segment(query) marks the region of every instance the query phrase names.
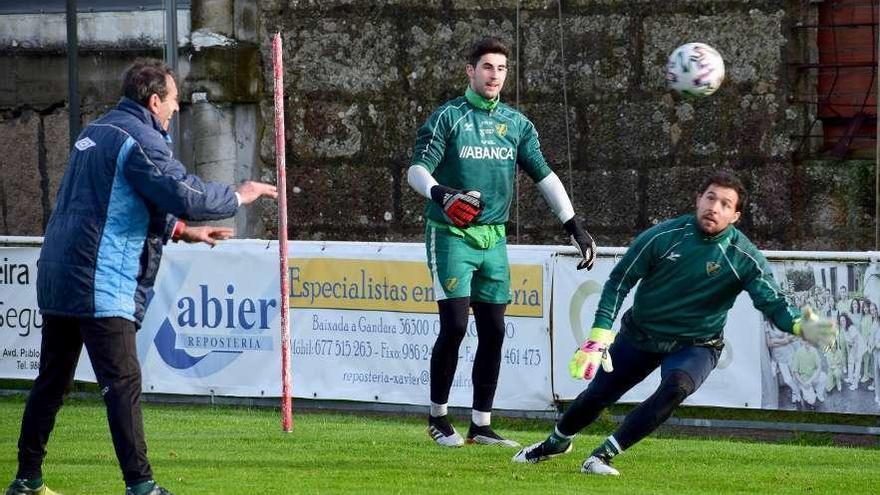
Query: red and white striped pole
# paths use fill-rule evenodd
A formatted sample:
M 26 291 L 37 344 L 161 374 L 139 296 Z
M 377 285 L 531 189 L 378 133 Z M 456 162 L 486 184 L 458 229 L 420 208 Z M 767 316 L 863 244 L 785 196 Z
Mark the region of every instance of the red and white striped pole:
M 285 134 L 284 117 L 282 44 L 280 33 L 276 33 L 273 38 L 272 47 L 273 51 L 275 139 L 278 200 L 278 233 L 279 239 L 281 334 L 282 374 L 282 428 L 284 432 L 292 432 L 292 409 L 290 355 L 289 297 L 288 248 L 286 185 Z

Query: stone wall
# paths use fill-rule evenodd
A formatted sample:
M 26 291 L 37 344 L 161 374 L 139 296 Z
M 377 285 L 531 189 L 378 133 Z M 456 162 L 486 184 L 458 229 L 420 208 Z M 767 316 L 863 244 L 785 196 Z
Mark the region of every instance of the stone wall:
M 1 235 L 24 236 L 41 236 L 48 221 L 68 156 L 69 142 L 69 115 L 67 101 L 67 78 L 66 55 L 52 49 L 23 48 L 0 53 L 0 73 L 10 75 L 2 78 L 5 87 L 0 89 L 0 229 Z M 82 75 L 82 122 L 91 121 L 109 108 L 119 96 L 119 76 L 131 59 L 129 55 L 91 51 L 82 54 L 79 61 L 82 67 L 100 67 L 102 71 L 85 71 Z M 161 52 L 146 51 L 139 54 L 161 56 Z
M 275 179 L 270 35 L 281 31 L 284 43 L 290 238 L 298 239 L 420 241 L 424 200 L 409 188 L 404 178 L 417 128 L 439 104 L 462 93 L 466 84 L 463 56 L 472 42 L 488 34 L 503 37 L 513 49 L 503 100 L 520 108 L 537 126 L 546 158 L 570 190 L 577 213 L 603 246 L 624 246 L 643 228 L 693 208 L 695 189 L 704 173 L 719 166 L 737 170 L 753 194 L 740 226 L 764 249 L 864 250 L 873 248 L 874 214 L 873 161 L 806 161 L 814 152 L 802 138 L 813 115 L 793 97 L 810 84 L 791 65 L 815 56 L 814 42 L 793 24 L 815 17 L 813 2 L 785 0 L 574 0 L 562 2 L 562 23 L 557 1 L 364 0 L 192 0 L 192 26 L 181 26 L 182 161 L 198 173 L 213 174 L 209 167 L 222 163 L 216 177 Z M 0 227 L 5 235 L 39 235 L 50 212 L 67 151 L 66 55 L 55 32 L 52 42 L 13 42 L 0 35 L 0 72 L 13 75 L 0 79 Z M 161 43 L 145 34 L 114 42 L 89 36 L 79 58 L 85 122 L 102 112 L 118 98 L 118 75 L 135 54 L 161 55 Z M 670 50 L 687 41 L 703 41 L 719 49 L 727 64 L 727 79 L 719 92 L 707 99 L 685 101 L 664 89 L 664 65 Z M 509 229 L 511 242 L 564 244 L 563 232 L 530 180 L 520 180 Z M 277 217 L 266 205 L 237 220 L 247 235 L 272 238 Z M 225 155 L 201 164 L 193 145 L 211 137 L 235 140 L 236 159 Z M 207 118 L 189 103 L 193 93 L 205 93 L 217 118 Z M 197 46 L 200 40 L 226 40 L 218 45 Z
M 423 200 L 407 187 L 405 174 L 416 129 L 439 104 L 462 93 L 465 83 L 463 56 L 474 39 L 494 34 L 508 41 L 514 51 L 503 98 L 523 110 L 539 129 L 545 156 L 570 190 L 577 212 L 602 245 L 625 245 L 643 228 L 693 208 L 695 190 L 705 172 L 721 166 L 738 171 L 753 195 L 740 226 L 764 249 L 860 250 L 873 248 L 873 178 L 872 162 L 808 162 L 795 156 L 802 142 L 810 116 L 804 105 L 789 102 L 800 81 L 789 64 L 809 57 L 811 48 L 791 26 L 816 14 L 808 1 L 680 1 L 586 0 L 562 2 L 562 26 L 556 1 L 524 1 L 518 14 L 513 1 L 417 1 L 361 2 L 352 0 L 302 1 L 261 1 L 264 76 L 270 82 L 269 41 L 272 32 L 282 31 L 284 44 L 291 234 L 297 238 L 352 240 L 417 240 L 421 237 Z M 727 80 L 716 96 L 687 102 L 665 91 L 664 66 L 671 49 L 688 41 L 703 41 L 720 50 L 727 64 Z M 520 183 L 510 229 L 512 243 L 564 243 L 562 231 L 529 180 Z M 271 128 L 264 134 L 263 153 L 266 164 L 274 158 Z M 264 102 L 264 121 L 272 110 L 268 93 Z
M 204 0 L 193 2 L 194 13 L 182 8 L 178 13 L 180 57 L 178 80 L 181 102 L 179 158 L 192 171 L 208 179 L 229 182 L 267 178 L 259 154 L 258 132 L 262 131 L 259 102 L 263 91 L 257 43 L 257 11 L 255 3 L 227 0 Z M 69 117 L 65 23 L 64 14 L 0 15 L 0 73 L 7 75 L 0 79 L 0 212 L 0 235 L 41 235 L 52 209 L 69 150 L 68 123 Z M 120 98 L 120 79 L 124 70 L 137 56 L 163 57 L 164 50 L 164 11 L 131 12 L 80 12 L 78 16 L 79 37 L 79 87 L 81 98 L 81 122 L 85 124 L 109 110 Z M 262 212 L 273 205 L 262 203 L 256 207 L 241 209 L 234 219 L 212 223 L 234 226 L 239 237 L 266 237 Z M 200 95 L 200 103 L 192 103 L 193 92 Z

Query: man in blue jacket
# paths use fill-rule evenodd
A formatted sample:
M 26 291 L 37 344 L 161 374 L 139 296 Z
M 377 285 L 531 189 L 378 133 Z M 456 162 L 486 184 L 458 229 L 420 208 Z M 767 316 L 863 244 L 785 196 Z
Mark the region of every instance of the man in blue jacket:
M 143 319 L 147 293 L 154 283 L 164 245 L 169 239 L 212 244 L 233 236 L 232 228 L 186 225 L 185 220 L 204 221 L 233 217 L 240 206 L 251 203 L 262 196 L 277 198 L 275 185 L 246 181 L 237 187 L 206 181 L 187 173 L 183 165 L 172 156 L 167 131 L 172 114 L 178 110 L 178 93 L 172 71 L 159 60 L 144 59 L 136 61 L 123 75 L 123 97 L 115 108 L 86 127 L 75 142 L 45 234 L 38 265 L 38 304 L 44 317 L 39 371 L 24 410 L 18 446 L 18 473 L 5 494 L 55 494 L 43 483 L 41 467 L 49 437 L 66 390 L 72 381 L 81 348 L 85 344 L 105 403 L 113 443 L 126 486 L 126 495 L 170 495 L 155 482 L 147 457 L 140 403 L 141 372 L 137 356 L 135 334 Z

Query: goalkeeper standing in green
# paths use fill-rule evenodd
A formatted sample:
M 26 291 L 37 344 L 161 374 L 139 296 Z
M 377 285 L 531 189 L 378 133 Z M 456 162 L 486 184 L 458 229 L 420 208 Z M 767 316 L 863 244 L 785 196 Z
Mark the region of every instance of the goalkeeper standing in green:
M 473 311 L 479 341 L 473 365 L 473 410 L 467 437 L 468 443 L 520 446 L 516 442 L 501 437 L 490 428 L 491 414 L 500 366 L 502 345 L 505 331 L 504 314 L 510 299 L 510 279 L 505 236 L 517 165 L 534 181 L 583 257 L 577 268 L 591 268 L 597 249 L 591 236 L 578 224 L 571 202 L 559 178 L 550 170 L 541 153 L 537 133 L 532 123 L 519 112 L 500 102 L 500 95 L 507 73 L 508 48 L 497 38 L 486 38 L 473 45 L 465 67 L 469 83 L 464 96 L 448 101 L 436 110 L 419 130 L 407 181 L 418 193 L 430 200 L 426 209 L 426 252 L 439 311 L 440 331 L 433 348 L 430 365 L 430 411 L 427 430 L 438 446 L 459 447 L 465 442 L 447 418 L 447 403 L 459 356 L 459 348 L 467 328 L 469 306 Z
M 661 370 L 661 383 L 653 394 L 628 414 L 617 430 L 590 454 L 580 467 L 583 473 L 610 475 L 620 474 L 610 463 L 613 458 L 652 432 L 668 418 L 677 406 L 698 389 L 716 365 L 723 346 L 723 330 L 728 313 L 740 291 L 747 291 L 756 307 L 780 330 L 797 335 L 821 349 L 829 348 L 835 341 L 837 331 L 832 322 L 819 319 L 807 308 L 802 312 L 785 298 L 774 279 L 765 257 L 733 224 L 738 221 L 747 198 L 743 184 L 732 173 L 720 171 L 705 179 L 697 195 L 695 212 L 661 223 L 640 234 L 614 268 L 604 286 L 590 336 L 576 352 L 568 366 L 573 378 L 593 379 L 562 416 L 551 435 L 545 440 L 522 449 L 513 458 L 514 462 L 536 463 L 571 451 L 574 435 L 593 422 L 604 408 L 612 404 L 659 366 Z M 640 281 L 632 308 L 623 314 L 620 334 L 615 336 L 611 326 L 627 294 Z

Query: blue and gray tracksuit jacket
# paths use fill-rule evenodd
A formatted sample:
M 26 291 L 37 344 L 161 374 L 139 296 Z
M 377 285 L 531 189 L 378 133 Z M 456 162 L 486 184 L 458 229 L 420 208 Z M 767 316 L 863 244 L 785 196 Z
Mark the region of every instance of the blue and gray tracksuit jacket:
M 147 108 L 128 98 L 122 98 L 117 107 L 85 128 L 74 145 L 57 197 L 55 208 L 48 223 L 38 264 L 37 290 L 39 306 L 43 315 L 98 318 L 119 317 L 134 321 L 139 325 L 143 318 L 146 293 L 152 287 L 159 266 L 163 245 L 168 241 L 177 218 L 196 221 L 228 218 L 235 214 L 238 204 L 233 188 L 226 184 L 207 182 L 187 173 L 183 165 L 173 157 L 169 145 L 170 140 L 158 121 Z

